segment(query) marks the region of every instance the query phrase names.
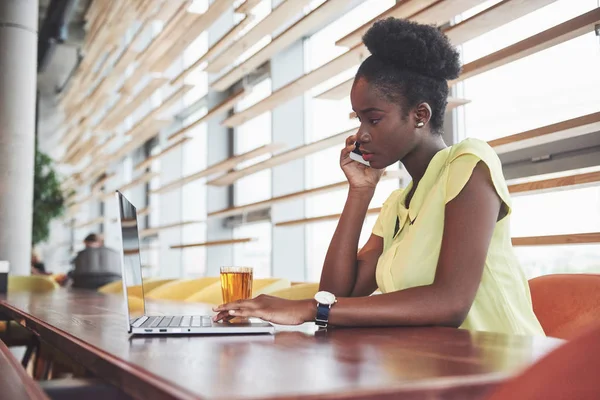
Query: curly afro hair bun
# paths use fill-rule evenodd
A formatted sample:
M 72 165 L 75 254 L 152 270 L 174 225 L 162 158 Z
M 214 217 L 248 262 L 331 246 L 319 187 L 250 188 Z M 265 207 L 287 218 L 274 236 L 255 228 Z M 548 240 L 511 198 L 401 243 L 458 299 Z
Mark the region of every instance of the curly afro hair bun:
M 363 42 L 374 57 L 401 70 L 408 70 L 431 78 L 449 80 L 457 78 L 460 74 L 461 66 L 458 53 L 445 35 L 434 26 L 421 24 L 391 17 L 377 22 L 363 35 Z

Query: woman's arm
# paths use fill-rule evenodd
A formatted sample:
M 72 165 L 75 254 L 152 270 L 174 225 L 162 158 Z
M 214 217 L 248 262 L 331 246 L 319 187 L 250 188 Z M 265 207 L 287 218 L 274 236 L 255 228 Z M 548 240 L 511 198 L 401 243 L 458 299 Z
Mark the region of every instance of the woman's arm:
M 374 190 L 363 191 L 355 190 L 350 190 L 345 206 L 330 244 L 323 267 L 320 283 L 320 290 L 328 291 L 340 297 L 366 296 L 372 293 L 377 287 L 375 280 L 375 268 L 383 246 L 383 239 L 373 234 L 364 247 L 357 253 L 359 238 L 367 210 Z
M 445 217 L 443 238 L 435 278 L 432 284 L 375 296 L 348 298 L 340 298 L 330 311 L 329 321 L 331 325 L 350 326 L 425 325 L 450 326 L 457 327 L 461 325 L 469 311 L 480 283 L 489 246 L 500 209 L 501 201 L 494 188 L 486 165 L 480 162 L 475 169 L 469 181 L 457 197 L 445 205 Z M 219 320 L 229 315 L 248 317 L 257 317 L 271 322 L 283 324 L 295 324 L 314 320 L 316 309 L 314 300 L 291 301 L 268 296 L 260 296 L 255 299 L 226 304 L 214 309 L 220 313 L 214 319 Z
M 379 258 L 383 251 L 383 238 L 373 234 L 372 233 L 367 242 L 358 253 L 357 258 L 357 270 L 355 283 L 350 297 L 370 296 L 378 287 L 376 280 L 376 269 Z
M 354 148 L 356 137 L 352 135 L 346 139 L 346 146 L 340 153 L 340 165 L 348 180 L 350 188 L 345 205 L 327 252 L 322 271 L 320 283 L 320 290 L 325 290 L 341 297 L 347 297 L 369 295 L 376 289 L 375 276 L 375 267 L 383 246 L 381 238 L 371 236 L 365 247 L 358 253 L 358 244 L 366 213 L 378 182 L 383 171 L 373 169 L 352 160 L 349 155 Z

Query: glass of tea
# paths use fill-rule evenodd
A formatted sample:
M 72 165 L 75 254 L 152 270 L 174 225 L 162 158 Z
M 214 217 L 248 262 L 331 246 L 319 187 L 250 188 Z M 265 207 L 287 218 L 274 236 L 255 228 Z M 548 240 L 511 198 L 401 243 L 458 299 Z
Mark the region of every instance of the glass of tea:
M 252 267 L 221 267 L 220 272 L 221 285 L 222 291 L 223 303 L 227 303 L 239 300 L 251 299 L 252 295 L 253 271 Z

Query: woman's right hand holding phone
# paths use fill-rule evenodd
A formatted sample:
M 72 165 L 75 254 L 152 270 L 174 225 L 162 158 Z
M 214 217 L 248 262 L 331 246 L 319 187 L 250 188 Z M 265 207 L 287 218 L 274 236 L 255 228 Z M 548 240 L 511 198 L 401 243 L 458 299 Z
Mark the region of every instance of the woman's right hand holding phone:
M 354 150 L 356 141 L 356 135 L 352 135 L 346 139 L 346 147 L 341 152 L 340 161 L 340 165 L 350 185 L 350 189 L 365 190 L 374 190 L 384 171 L 372 168 L 368 166 L 355 161 L 350 158 L 350 153 Z

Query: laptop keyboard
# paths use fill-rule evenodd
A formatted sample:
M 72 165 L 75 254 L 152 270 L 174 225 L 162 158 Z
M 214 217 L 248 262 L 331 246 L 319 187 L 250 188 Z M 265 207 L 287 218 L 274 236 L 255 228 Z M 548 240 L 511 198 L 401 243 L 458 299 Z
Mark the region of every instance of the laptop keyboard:
M 150 317 L 140 326 L 143 328 L 159 328 L 202 327 L 212 327 L 212 321 L 210 316 L 156 316 L 154 317 Z

